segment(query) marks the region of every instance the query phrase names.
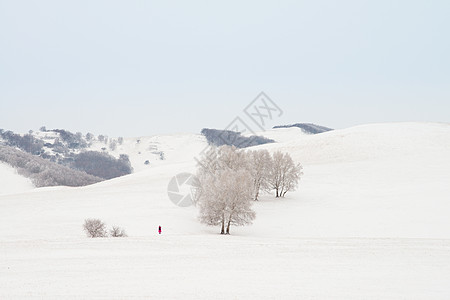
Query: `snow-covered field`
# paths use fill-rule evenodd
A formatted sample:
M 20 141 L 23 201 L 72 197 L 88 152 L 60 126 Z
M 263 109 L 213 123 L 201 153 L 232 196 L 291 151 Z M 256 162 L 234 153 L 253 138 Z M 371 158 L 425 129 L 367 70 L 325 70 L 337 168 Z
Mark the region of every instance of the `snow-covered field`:
M 1 298 L 72 299 L 300 299 L 448 299 L 449 293 L 448 283 L 450 254 L 448 240 L 407 239 L 319 239 L 257 238 L 242 236 L 192 235 L 170 234 L 159 236 L 149 233 L 148 237 L 139 238 L 86 240 L 81 238 L 71 239 L 8 241 L 0 243 L 1 259 Z
M 171 203 L 166 192 L 169 179 L 180 172 L 193 172 L 195 168 L 194 158 L 207 144 L 199 135 L 180 135 L 133 139 L 127 139 L 118 151 L 129 153 L 136 173 L 83 188 L 68 188 L 64 187 L 16 190 L 0 196 L 0 299 L 281 299 L 450 299 L 450 125 L 433 123 L 392 123 L 367 125 L 315 135 L 306 135 L 296 128 L 271 130 L 262 134 L 279 143 L 256 147 L 288 152 L 304 166 L 304 174 L 298 191 L 287 194 L 285 199 L 274 199 L 272 195 L 265 195 L 254 205 L 258 216 L 252 226 L 232 229 L 230 237 L 217 235 L 219 229 L 205 227 L 197 222 L 195 207 L 181 208 Z M 118 225 L 126 229 L 129 237 L 121 239 L 89 239 L 84 237 L 81 227 L 85 218 L 100 218 L 110 225 Z M 146 149 L 155 144 L 166 153 L 166 160 L 144 165 Z M 157 225 L 163 226 L 163 235 L 157 235 Z

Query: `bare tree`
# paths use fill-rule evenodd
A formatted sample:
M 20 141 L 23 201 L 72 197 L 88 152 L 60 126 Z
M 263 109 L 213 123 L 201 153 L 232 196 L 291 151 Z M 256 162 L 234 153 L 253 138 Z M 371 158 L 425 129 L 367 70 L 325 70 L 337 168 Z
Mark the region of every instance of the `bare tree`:
M 282 181 L 282 175 L 281 173 L 283 161 L 283 154 L 279 151 L 276 152 L 272 154 L 272 166 L 270 172 L 270 189 L 274 189 L 276 192 L 276 197 L 279 197 L 279 191 L 281 187 Z
M 253 183 L 247 171 L 243 170 L 236 171 L 228 170 L 223 173 L 222 177 L 224 189 L 224 195 L 227 201 L 226 213 L 227 219 L 227 223 L 226 234 L 230 234 L 230 225 L 241 226 L 251 224 L 256 216 L 255 212 L 251 209 L 251 202 L 253 194 L 251 189 L 253 185 Z
M 201 194 L 201 198 L 197 200 L 200 210 L 200 214 L 199 218 L 202 223 L 212 226 L 221 225 L 221 234 L 230 234 L 230 225 L 242 226 L 250 224 L 255 217 L 255 213 L 251 208 L 253 192 L 252 191 L 253 183 L 248 172 L 245 170 L 234 171 L 229 169 L 215 174 L 208 173 L 205 177 L 202 178 L 200 183 L 204 192 Z
M 113 139 L 111 139 L 109 144 L 109 148 L 111 151 L 115 151 L 117 148 L 117 141 Z
M 255 217 L 255 213 L 251 208 L 251 202 L 253 195 L 253 183 L 251 175 L 246 168 L 248 166 L 245 157 L 245 152 L 240 152 L 234 147 L 225 146 L 218 148 L 211 148 L 202 159 L 199 164 L 199 168 L 197 174 L 197 188 L 194 193 L 195 201 L 199 207 L 200 213 L 199 219 L 201 222 L 211 226 L 221 225 L 221 234 L 230 234 L 230 225 L 235 225 L 239 226 L 243 225 L 250 224 Z
M 83 228 L 87 236 L 93 238 L 101 237 L 105 237 L 107 236 L 106 225 L 99 219 L 86 219 L 84 225 L 83 223 Z
M 93 140 L 95 137 L 93 134 L 88 132 L 86 135 L 86 140 L 89 141 Z
M 127 235 L 124 229 L 117 226 L 112 226 L 111 230 L 109 232 L 111 237 L 127 237 Z
M 271 156 L 267 150 L 247 151 L 240 150 L 233 146 L 223 146 L 218 148 L 212 147 L 204 154 L 199 162 L 193 195 L 194 202 L 199 208 L 200 212 L 199 219 L 202 223 L 212 226 L 221 226 L 221 234 L 229 234 L 231 225 L 243 225 L 250 224 L 255 217 L 255 213 L 251 208 L 251 200 L 257 200 L 261 190 L 268 190 L 275 189 L 277 197 L 284 197 L 287 192 L 295 189 L 302 174 L 302 168 L 300 164 L 295 164 L 289 153 L 276 152 Z
M 294 190 L 297 188 L 300 177 L 302 174 L 302 166 L 299 164 L 295 164 L 292 158 L 288 153 L 283 153 L 278 151 L 272 154 L 272 161 L 269 180 L 269 188 L 274 189 L 276 193 L 276 197 L 284 197 L 287 192 Z
M 233 146 L 222 146 L 220 147 L 210 147 L 206 153 L 202 157 L 198 165 L 198 172 L 203 173 L 215 173 L 216 171 L 230 169 L 236 171 L 242 169 L 249 170 L 249 162 L 247 158 L 247 154 L 243 151 L 239 150 Z
M 251 174 L 253 181 L 254 186 L 253 195 L 253 200 L 257 201 L 261 190 L 267 190 L 269 186 L 270 171 L 272 164 L 272 158 L 270 154 L 267 150 L 254 150 L 252 151 L 248 151 L 247 154 L 249 162 L 249 170 Z

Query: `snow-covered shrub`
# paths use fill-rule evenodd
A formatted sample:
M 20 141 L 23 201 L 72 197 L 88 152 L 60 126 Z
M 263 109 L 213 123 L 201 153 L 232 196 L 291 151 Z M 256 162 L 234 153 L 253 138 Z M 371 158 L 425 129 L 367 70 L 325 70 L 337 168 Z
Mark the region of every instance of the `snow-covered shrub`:
M 112 227 L 109 232 L 110 236 L 113 237 L 127 237 L 127 235 L 124 229 L 117 226 L 112 226 Z
M 83 229 L 88 237 L 92 238 L 105 237 L 107 236 L 106 225 L 99 219 L 86 219 L 83 225 Z

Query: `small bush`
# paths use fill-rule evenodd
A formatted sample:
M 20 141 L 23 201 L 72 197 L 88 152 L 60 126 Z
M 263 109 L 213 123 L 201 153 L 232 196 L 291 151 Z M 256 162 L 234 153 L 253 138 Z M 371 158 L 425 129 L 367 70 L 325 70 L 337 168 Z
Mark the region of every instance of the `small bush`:
M 108 236 L 107 235 L 106 226 L 101 220 L 97 219 L 86 219 L 83 228 L 87 236 L 91 238 L 104 237 Z
M 124 229 L 117 226 L 113 226 L 109 233 L 111 237 L 127 237 L 127 235 Z

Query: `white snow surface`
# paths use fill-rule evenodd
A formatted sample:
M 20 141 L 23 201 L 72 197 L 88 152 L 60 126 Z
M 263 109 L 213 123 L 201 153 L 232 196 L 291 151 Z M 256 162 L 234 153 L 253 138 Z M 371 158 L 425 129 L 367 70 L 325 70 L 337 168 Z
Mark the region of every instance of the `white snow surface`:
M 17 173 L 16 169 L 5 163 L 0 162 L 0 195 L 13 194 L 27 191 L 31 190 L 35 187 L 30 180 L 22 176 Z
M 261 134 L 278 142 L 255 147 L 289 152 L 305 168 L 298 191 L 288 193 L 283 200 L 267 194 L 254 204 L 257 216 L 253 225 L 245 227 L 232 227 L 230 236 L 217 235 L 219 228 L 206 227 L 198 223 L 196 208 L 178 208 L 167 198 L 167 184 L 175 174 L 195 171 L 195 158 L 208 145 L 201 135 L 184 134 L 143 138 L 126 139 L 118 153 L 129 153 L 135 170 L 133 174 L 81 188 L 54 187 L 30 190 L 26 188 L 0 197 L 0 299 L 450 299 L 450 143 L 450 124 L 430 123 L 390 123 L 366 125 L 309 136 L 296 129 L 275 129 Z M 108 224 L 125 227 L 129 238 L 87 239 L 81 229 L 85 218 L 100 218 Z M 148 166 L 143 164 L 153 143 L 167 155 L 164 161 L 153 160 Z M 163 229 L 162 235 L 156 234 L 159 224 Z

